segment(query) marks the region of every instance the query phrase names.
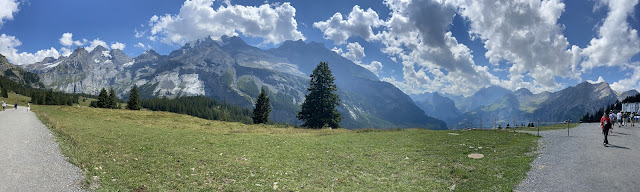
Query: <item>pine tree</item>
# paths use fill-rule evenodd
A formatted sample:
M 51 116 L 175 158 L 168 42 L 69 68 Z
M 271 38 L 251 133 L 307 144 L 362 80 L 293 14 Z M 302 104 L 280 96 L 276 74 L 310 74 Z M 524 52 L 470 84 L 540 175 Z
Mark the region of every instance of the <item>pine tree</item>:
M 308 89 L 309 92 L 306 97 L 301 107 L 301 111 L 297 114 L 297 118 L 305 122 L 302 126 L 317 129 L 326 126 L 337 128 L 342 118 L 339 112 L 337 112 L 336 108 L 339 104 L 340 98 L 335 92 L 337 91 L 337 87 L 334 82 L 335 79 L 332 74 L 327 63 L 322 61 L 313 71 L 311 75 L 310 86 Z
M 102 88 L 99 94 L 98 98 L 97 107 L 100 108 L 108 108 L 109 97 L 107 92 L 105 88 Z
M 141 108 L 141 106 L 139 94 L 137 88 L 138 87 L 134 85 L 130 92 L 129 101 L 128 99 L 127 105 L 127 109 L 132 110 L 140 110 Z
M 266 92 L 265 88 L 264 86 L 261 90 L 260 94 L 256 102 L 255 107 L 253 111 L 253 115 L 252 119 L 254 124 L 261 124 L 269 122 L 268 117 L 271 110 L 269 98 Z
M 105 107 L 107 108 L 116 109 L 119 107 L 119 102 L 117 100 L 114 89 L 112 88 L 110 88 L 109 93 L 108 104 L 109 105 Z
M 46 92 L 45 101 L 45 105 L 57 105 L 57 102 L 54 96 L 54 94 L 53 89 L 52 91 L 51 89 Z
M 8 98 L 8 92 L 6 88 L 4 87 L 2 87 L 1 92 L 2 97 L 7 98 Z

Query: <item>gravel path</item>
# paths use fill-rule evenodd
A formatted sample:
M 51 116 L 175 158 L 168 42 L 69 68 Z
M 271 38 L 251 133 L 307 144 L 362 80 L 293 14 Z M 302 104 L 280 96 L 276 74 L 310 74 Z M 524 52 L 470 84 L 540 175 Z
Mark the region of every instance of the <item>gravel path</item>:
M 17 111 L 12 108 L 0 112 L 0 191 L 83 191 L 81 187 L 84 180 L 84 173 L 78 168 L 66 161 L 52 135 L 36 116 L 33 112 L 26 112 L 26 107 L 19 107 Z
M 567 136 L 567 129 L 541 132 L 540 148 L 538 158 L 534 160 L 532 168 L 527 174 L 527 178 L 521 182 L 515 191 L 638 191 L 640 184 L 640 126 L 633 127 L 627 126 L 621 127 L 615 126 L 613 132 L 609 137 L 610 147 L 603 147 L 604 138 L 597 123 L 584 123 L 570 130 L 570 137 Z

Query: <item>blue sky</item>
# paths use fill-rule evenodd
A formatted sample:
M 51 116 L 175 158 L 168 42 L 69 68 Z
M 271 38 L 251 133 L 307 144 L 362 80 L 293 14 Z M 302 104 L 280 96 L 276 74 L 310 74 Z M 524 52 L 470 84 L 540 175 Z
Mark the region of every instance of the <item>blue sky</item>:
M 595 0 L 591 1 L 529 0 L 518 2 L 507 0 L 483 1 L 451 0 L 398 0 L 376 1 L 337 0 L 325 1 L 217 1 L 205 0 L 183 1 L 120 0 L 102 1 L 88 1 L 0 0 L 0 53 L 8 57 L 12 63 L 27 64 L 39 61 L 48 56 L 57 57 L 67 55 L 77 47 L 94 47 L 98 45 L 121 49 L 130 56 L 134 57 L 151 48 L 162 54 L 167 54 L 189 41 L 211 35 L 215 38 L 224 35 L 239 35 L 248 43 L 265 49 L 278 46 L 284 41 L 301 39 L 318 42 L 377 74 L 380 79 L 391 83 L 408 93 L 435 92 L 469 96 L 482 87 L 497 85 L 513 90 L 528 88 L 534 92 L 558 90 L 585 81 L 607 81 L 616 92 L 640 88 L 640 39 L 637 32 L 640 27 L 640 7 L 637 0 Z

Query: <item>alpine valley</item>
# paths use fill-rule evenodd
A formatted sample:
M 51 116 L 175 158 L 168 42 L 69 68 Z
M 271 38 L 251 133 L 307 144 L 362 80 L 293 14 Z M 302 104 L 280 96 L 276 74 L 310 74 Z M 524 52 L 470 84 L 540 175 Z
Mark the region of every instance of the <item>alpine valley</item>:
M 152 50 L 148 50 L 135 58 L 131 58 L 118 49 L 109 49 L 99 46 L 88 52 L 85 48 L 77 48 L 69 57 L 47 58 L 40 62 L 21 66 L 28 71 L 37 73 L 45 87 L 70 93 L 98 94 L 99 89 L 113 87 L 120 98 L 126 98 L 131 86 L 138 85 L 142 98 L 161 97 L 174 98 L 184 96 L 201 95 L 231 104 L 252 108 L 262 86 L 267 88 L 271 99 L 272 110 L 270 120 L 280 123 L 301 124 L 296 118 L 296 114 L 304 100 L 312 70 L 321 62 L 328 62 L 335 79 L 341 101 L 338 110 L 344 117 L 340 125 L 346 128 L 402 128 L 417 127 L 435 129 L 443 129 L 447 128 L 443 121 L 427 116 L 414 102 L 410 97 L 391 84 L 379 80 L 375 74 L 315 42 L 287 41 L 278 47 L 266 50 L 248 45 L 240 38 L 224 36 L 220 38 L 209 37 L 188 43 L 167 55 L 161 55 Z
M 477 128 L 482 120 L 484 128 L 493 127 L 495 120 L 498 125 L 504 126 L 509 123 L 513 124 L 515 118 L 518 125 L 539 121 L 548 123 L 568 121 L 577 122 L 585 113 L 593 113 L 599 109 L 639 93 L 635 89 L 619 93 L 612 90 L 608 83 L 604 82 L 594 84 L 587 82 L 583 82 L 575 86 L 571 86 L 556 92 L 543 92 L 535 94 L 528 89 L 522 88 L 514 92 L 498 86 L 491 86 L 481 89 L 470 97 L 452 96 L 441 96 L 436 93 L 428 93 L 412 96 L 420 108 L 424 110 L 426 114 L 445 121 L 452 129 L 470 127 L 469 124 Z

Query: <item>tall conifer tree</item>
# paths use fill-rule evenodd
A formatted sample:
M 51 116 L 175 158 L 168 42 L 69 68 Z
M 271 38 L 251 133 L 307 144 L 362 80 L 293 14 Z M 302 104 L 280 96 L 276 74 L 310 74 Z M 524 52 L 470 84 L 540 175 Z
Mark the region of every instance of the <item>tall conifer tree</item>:
M 97 107 L 100 108 L 108 108 L 109 97 L 107 92 L 105 88 L 102 88 L 99 94 L 97 103 Z
M 117 109 L 119 105 L 119 102 L 117 100 L 114 89 L 112 88 L 111 87 L 109 91 L 108 106 L 105 107 L 108 108 Z
M 134 110 L 140 110 L 141 108 L 141 106 L 139 94 L 137 88 L 138 87 L 134 85 L 130 92 L 129 101 L 128 99 L 127 105 L 127 109 Z
M 310 86 L 308 89 L 309 92 L 306 97 L 301 107 L 301 110 L 296 117 L 304 122 L 303 126 L 317 129 L 326 126 L 334 128 L 339 127 L 339 123 L 342 119 L 341 115 L 336 109 L 340 101 L 339 97 L 335 92 L 337 91 L 337 87 L 334 82 L 335 79 L 332 74 L 327 62 L 321 62 L 313 71 L 311 75 Z
M 271 111 L 270 103 L 268 95 L 267 95 L 265 87 L 263 87 L 259 96 L 256 102 L 255 107 L 253 111 L 253 123 L 256 124 L 261 124 L 269 122 L 268 118 L 269 114 Z

